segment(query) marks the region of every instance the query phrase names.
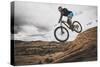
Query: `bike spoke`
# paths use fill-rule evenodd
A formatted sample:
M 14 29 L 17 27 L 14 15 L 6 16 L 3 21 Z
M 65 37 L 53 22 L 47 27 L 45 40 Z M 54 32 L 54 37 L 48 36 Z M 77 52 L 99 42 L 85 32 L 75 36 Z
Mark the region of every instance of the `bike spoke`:
M 56 35 L 58 37 L 58 39 L 65 40 L 68 34 L 67 33 L 66 30 L 64 28 L 62 32 L 61 31 L 60 29 L 56 32 L 58 34 Z M 63 33 L 62 33 L 63 32 Z
M 81 32 L 82 29 L 80 23 L 78 22 L 74 22 L 73 26 L 74 24 L 74 30 L 77 32 Z

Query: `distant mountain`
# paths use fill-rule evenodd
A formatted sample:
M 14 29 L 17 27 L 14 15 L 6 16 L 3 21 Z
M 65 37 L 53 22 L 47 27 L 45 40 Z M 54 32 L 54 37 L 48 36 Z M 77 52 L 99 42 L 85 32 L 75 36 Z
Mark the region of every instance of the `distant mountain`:
M 51 42 L 45 41 L 32 41 L 28 42 L 22 41 L 17 41 L 16 39 L 15 44 L 15 64 L 18 65 L 33 64 L 51 63 L 67 62 L 88 61 L 93 61 L 97 60 L 97 27 L 92 27 L 94 28 L 91 28 L 79 34 L 78 35 L 74 41 L 70 41 L 70 42 L 63 43 L 52 41 Z

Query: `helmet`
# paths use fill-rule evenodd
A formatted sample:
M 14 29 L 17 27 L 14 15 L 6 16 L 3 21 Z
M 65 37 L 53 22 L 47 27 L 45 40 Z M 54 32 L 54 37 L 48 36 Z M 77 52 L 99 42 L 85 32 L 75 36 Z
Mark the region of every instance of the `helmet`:
M 62 9 L 61 5 L 60 7 L 59 5 L 58 9 Z
M 59 5 L 58 10 L 61 11 L 62 9 L 61 5 L 60 7 Z

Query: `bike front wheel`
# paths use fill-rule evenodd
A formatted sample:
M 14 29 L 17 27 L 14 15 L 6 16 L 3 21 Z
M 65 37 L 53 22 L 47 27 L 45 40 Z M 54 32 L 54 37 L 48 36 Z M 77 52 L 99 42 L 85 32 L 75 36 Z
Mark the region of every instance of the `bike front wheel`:
M 57 40 L 61 42 L 63 42 L 67 41 L 69 37 L 69 33 L 67 29 L 64 27 L 61 26 L 57 27 L 54 31 L 54 35 Z
M 74 21 L 72 25 L 73 25 L 73 30 L 78 33 L 82 32 L 82 26 L 78 21 Z

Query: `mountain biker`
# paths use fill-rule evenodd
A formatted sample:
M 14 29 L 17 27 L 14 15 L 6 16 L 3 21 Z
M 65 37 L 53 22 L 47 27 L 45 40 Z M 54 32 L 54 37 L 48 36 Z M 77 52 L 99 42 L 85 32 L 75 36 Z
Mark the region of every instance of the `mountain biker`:
M 64 16 L 68 18 L 67 22 L 69 25 L 72 30 L 72 24 L 71 26 L 72 22 L 71 21 L 73 16 L 73 12 L 68 10 L 67 8 L 63 8 L 60 6 L 59 5 L 58 9 L 60 13 L 60 18 L 58 22 L 59 23 L 60 23 L 63 17 Z

